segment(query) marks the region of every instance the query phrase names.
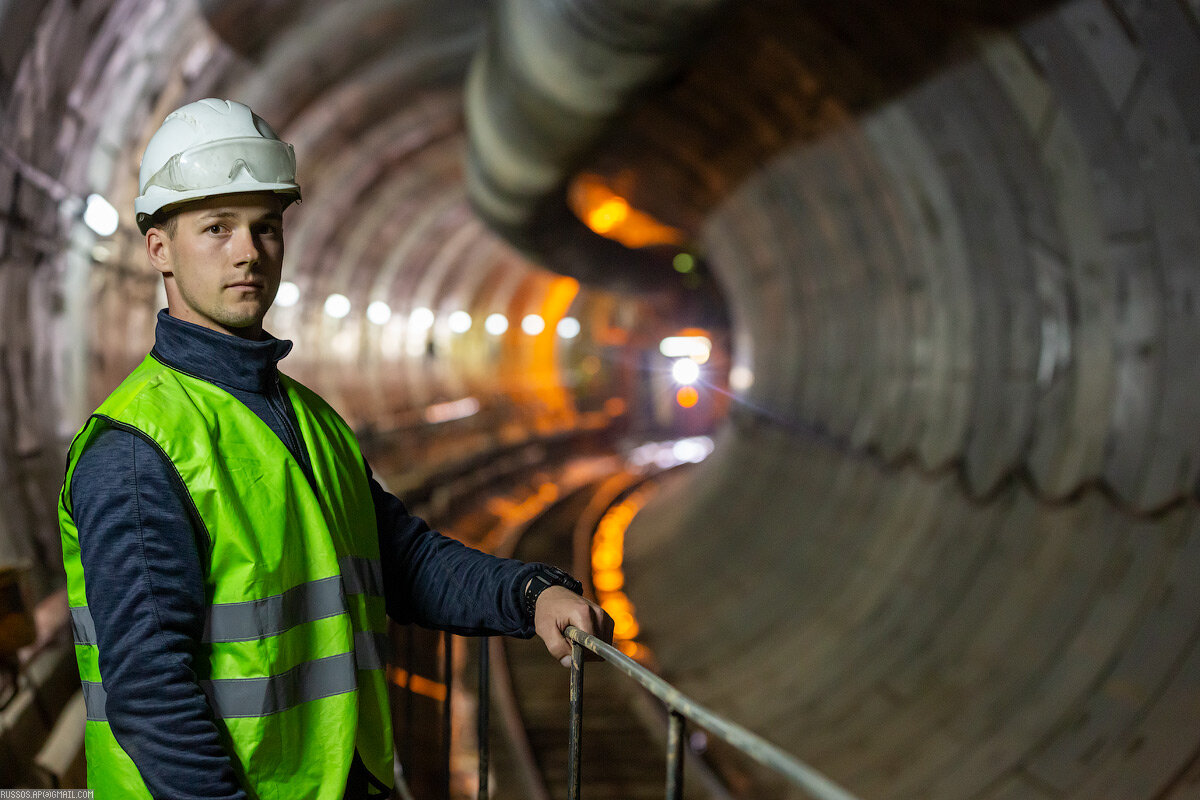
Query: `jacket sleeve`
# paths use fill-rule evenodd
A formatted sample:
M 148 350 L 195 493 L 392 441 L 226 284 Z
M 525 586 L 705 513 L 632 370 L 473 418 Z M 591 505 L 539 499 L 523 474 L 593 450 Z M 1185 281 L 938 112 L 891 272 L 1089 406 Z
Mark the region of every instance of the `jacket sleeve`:
M 246 800 L 192 667 L 202 635 L 206 608 L 195 530 L 188 515 L 178 480 L 160 453 L 133 433 L 108 428 L 100 433 L 80 458 L 71 485 L 73 516 L 78 528 L 88 605 L 94 619 L 99 647 L 99 664 L 106 695 L 106 714 L 117 742 L 132 759 L 153 795 L 161 798 Z
M 523 589 L 536 567 L 516 560 L 499 558 L 472 548 L 432 530 L 424 520 L 410 514 L 400 499 L 386 491 L 372 476 L 368 465 L 367 471 L 377 519 L 388 616 L 400 623 L 411 623 L 465 635 L 505 635 L 529 639 L 536 631 L 525 617 L 522 600 Z

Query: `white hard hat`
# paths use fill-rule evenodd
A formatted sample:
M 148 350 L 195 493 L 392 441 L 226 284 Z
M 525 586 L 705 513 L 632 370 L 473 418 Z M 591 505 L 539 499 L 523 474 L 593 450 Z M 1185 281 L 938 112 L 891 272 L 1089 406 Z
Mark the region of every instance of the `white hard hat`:
M 187 201 L 227 194 L 270 191 L 280 195 L 284 205 L 300 200 L 300 189 L 295 179 L 295 156 L 291 145 L 281 141 L 269 125 L 246 105 L 233 101 L 209 98 L 188 104 L 170 113 L 148 143 L 141 162 L 139 176 L 140 195 L 135 200 L 136 220 L 143 234 L 152 226 L 152 217 L 160 211 Z

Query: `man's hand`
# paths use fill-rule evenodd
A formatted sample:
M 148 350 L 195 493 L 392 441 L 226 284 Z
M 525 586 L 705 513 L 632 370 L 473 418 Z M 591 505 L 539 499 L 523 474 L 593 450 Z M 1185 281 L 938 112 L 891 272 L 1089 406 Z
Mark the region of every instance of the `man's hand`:
M 537 635 L 542 639 L 551 655 L 570 668 L 572 647 L 571 642 L 562 634 L 566 627 L 572 625 L 594 636 L 608 644 L 612 642 L 614 623 L 610 616 L 598 605 L 561 586 L 552 586 L 547 588 L 538 596 L 535 608 L 534 623 Z

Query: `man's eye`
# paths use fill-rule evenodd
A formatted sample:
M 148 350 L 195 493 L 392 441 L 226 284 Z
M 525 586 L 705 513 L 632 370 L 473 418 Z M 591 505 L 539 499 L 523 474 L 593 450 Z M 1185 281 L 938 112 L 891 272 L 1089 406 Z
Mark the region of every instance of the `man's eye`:
M 218 234 L 222 231 L 222 227 L 218 224 L 214 224 L 209 226 L 206 230 L 210 233 L 214 234 Z

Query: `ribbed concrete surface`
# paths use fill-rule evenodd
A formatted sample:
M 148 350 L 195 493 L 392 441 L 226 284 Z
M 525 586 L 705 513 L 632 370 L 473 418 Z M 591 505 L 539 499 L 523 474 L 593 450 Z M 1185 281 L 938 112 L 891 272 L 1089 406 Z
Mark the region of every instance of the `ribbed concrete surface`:
M 634 205 L 693 235 L 724 289 L 731 316 L 736 402 L 713 458 L 639 517 L 629 535 L 631 587 L 650 646 L 684 688 L 827 770 L 867 798 L 1196 798 L 1200 736 L 1200 554 L 1194 520 L 1200 449 L 1197 301 L 1200 240 L 1200 43 L 1197 5 L 1169 0 L 992 3 L 955 1 L 737 2 L 709 37 L 695 43 L 693 64 L 615 121 L 607 140 L 582 167 L 626 182 Z M 0 3 L 0 535 L 4 558 L 32 562 L 36 595 L 57 580 L 53 510 L 64 438 L 145 349 L 160 294 L 130 224 L 98 243 L 66 200 L 97 190 L 127 211 L 141 144 L 167 110 L 192 98 L 225 92 L 253 102 L 301 151 L 307 202 L 293 213 L 288 266 L 305 298 L 271 325 L 299 342 L 294 368 L 361 424 L 382 431 L 412 430 L 428 404 L 477 394 L 486 404 L 476 423 L 486 435 L 571 416 L 559 379 L 581 406 L 598 407 L 620 383 L 621 340 L 637 344 L 666 311 L 583 290 L 571 308 L 586 324 L 560 372 L 531 374 L 539 359 L 526 340 L 404 329 L 413 308 L 523 314 L 545 307 L 561 284 L 497 240 L 471 215 L 462 186 L 462 80 L 486 19 L 483 5 L 361 0 L 336 4 L 56 0 Z M 395 309 L 393 328 L 370 327 L 359 311 L 380 297 Z M 339 323 L 320 310 L 328 292 L 345 291 L 357 312 Z M 576 368 L 597 353 L 596 372 Z
M 1149 520 L 1122 514 L 1094 490 L 1063 504 L 1047 504 L 1020 482 L 1008 483 L 985 502 L 970 501 L 953 470 L 931 475 L 908 466 L 895 468 L 767 429 L 724 443 L 694 482 L 673 490 L 639 517 L 626 545 L 640 568 L 631 588 L 650 645 L 686 689 L 806 758 L 866 797 L 1004 797 L 1018 785 L 1027 797 L 1157 797 L 1195 757 L 1198 660 L 1196 613 L 1200 539 L 1193 508 L 1178 508 Z M 686 527 L 686 546 L 673 532 Z
M 1200 201 L 1197 20 L 1183 4 L 1075 2 L 1026 12 L 1000 28 L 963 7 L 924 6 L 941 21 L 858 2 L 853 11 L 819 10 L 775 33 L 770 13 L 745 12 L 741 24 L 760 31 L 760 50 L 741 57 L 751 68 L 706 101 L 722 136 L 738 117 L 738 98 L 789 79 L 825 125 L 804 130 L 786 108 L 748 138 L 782 143 L 729 194 L 713 197 L 700 229 L 732 307 L 736 363 L 753 373 L 717 452 L 696 476 L 642 512 L 630 532 L 632 588 L 648 643 L 683 686 L 811 761 L 867 798 L 1138 798 L 1195 796 L 1200 704 L 1200 534 L 1195 521 L 1198 421 L 1195 299 Z M 641 157 L 651 172 L 704 148 L 715 136 L 691 130 L 677 147 Z M 629 139 L 645 142 L 657 112 L 647 111 Z M 843 63 L 870 80 L 844 91 Z M 741 166 L 717 159 L 717 175 L 737 175 Z M 681 106 L 696 101 L 686 86 L 672 95 Z

